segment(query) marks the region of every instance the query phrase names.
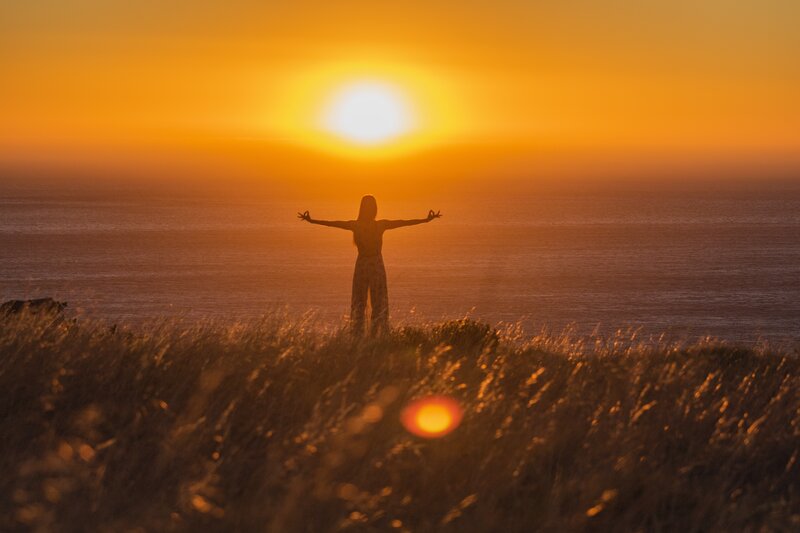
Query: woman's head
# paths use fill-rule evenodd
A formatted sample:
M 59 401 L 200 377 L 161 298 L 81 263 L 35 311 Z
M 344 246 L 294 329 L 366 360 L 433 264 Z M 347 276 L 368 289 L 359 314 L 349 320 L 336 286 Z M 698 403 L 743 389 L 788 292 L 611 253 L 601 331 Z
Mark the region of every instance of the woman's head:
M 377 215 L 377 203 L 375 198 L 371 195 L 366 195 L 362 197 L 358 216 L 358 220 L 374 220 Z

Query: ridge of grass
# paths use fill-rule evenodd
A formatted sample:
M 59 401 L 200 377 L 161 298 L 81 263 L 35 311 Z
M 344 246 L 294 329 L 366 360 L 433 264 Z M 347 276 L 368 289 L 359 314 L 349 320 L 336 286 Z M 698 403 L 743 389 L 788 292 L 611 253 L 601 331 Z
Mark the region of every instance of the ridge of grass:
M 381 338 L 353 339 L 343 330 L 319 328 L 311 318 L 298 319 L 276 312 L 246 323 L 161 321 L 146 326 L 114 328 L 89 320 L 69 321 L 24 314 L 0 319 L 0 490 L 3 494 L 0 529 L 74 531 L 168 530 L 179 531 L 537 531 L 788 530 L 800 528 L 800 362 L 797 353 L 776 352 L 765 346 L 741 347 L 710 340 L 692 344 L 644 344 L 631 335 L 578 340 L 563 336 L 525 336 L 466 319 L 398 328 Z M 426 440 L 408 434 L 398 422 L 400 409 L 411 399 L 429 394 L 453 396 L 466 410 L 461 427 L 441 439 Z

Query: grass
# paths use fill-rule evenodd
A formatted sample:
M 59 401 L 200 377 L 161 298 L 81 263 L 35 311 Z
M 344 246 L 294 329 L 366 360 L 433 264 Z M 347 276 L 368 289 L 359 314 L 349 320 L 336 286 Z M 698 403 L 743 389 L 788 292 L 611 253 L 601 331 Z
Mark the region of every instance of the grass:
M 501 332 L 468 319 L 394 330 L 386 338 L 353 340 L 343 331 L 322 329 L 312 321 L 271 313 L 259 320 L 238 324 L 165 322 L 114 330 L 94 321 L 53 321 L 51 317 L 20 315 L 0 320 L 0 442 L 2 530 L 109 531 L 385 531 L 674 531 L 797 530 L 800 526 L 800 359 L 798 355 L 708 341 L 697 344 L 640 345 L 634 335 L 576 341 L 564 336 L 523 337 L 512 328 Z M 466 411 L 461 426 L 444 438 L 427 440 L 408 434 L 398 422 L 400 410 L 411 398 L 440 393 L 457 399 Z

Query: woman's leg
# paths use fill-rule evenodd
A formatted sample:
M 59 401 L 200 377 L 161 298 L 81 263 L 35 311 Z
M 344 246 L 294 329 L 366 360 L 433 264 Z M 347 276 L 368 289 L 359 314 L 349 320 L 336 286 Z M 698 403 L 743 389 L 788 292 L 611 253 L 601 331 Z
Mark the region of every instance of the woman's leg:
M 356 263 L 353 277 L 350 320 L 353 333 L 358 334 L 363 333 L 364 327 L 364 319 L 367 301 L 369 286 L 369 275 L 366 262 L 359 258 Z
M 371 328 L 373 334 L 384 333 L 388 331 L 388 291 L 385 267 L 380 256 L 374 263 L 370 278 L 369 292 L 372 311 L 372 321 Z

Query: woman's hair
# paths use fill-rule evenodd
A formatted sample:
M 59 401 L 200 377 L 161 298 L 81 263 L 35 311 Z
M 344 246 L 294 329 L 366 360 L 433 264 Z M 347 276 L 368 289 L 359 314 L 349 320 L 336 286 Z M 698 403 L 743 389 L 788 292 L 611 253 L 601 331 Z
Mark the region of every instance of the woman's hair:
M 362 197 L 359 210 L 358 219 L 360 221 L 374 220 L 377 215 L 377 203 L 375 198 L 371 195 L 366 195 Z

